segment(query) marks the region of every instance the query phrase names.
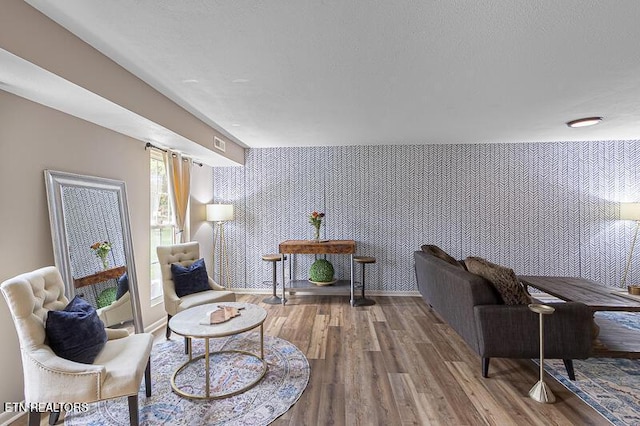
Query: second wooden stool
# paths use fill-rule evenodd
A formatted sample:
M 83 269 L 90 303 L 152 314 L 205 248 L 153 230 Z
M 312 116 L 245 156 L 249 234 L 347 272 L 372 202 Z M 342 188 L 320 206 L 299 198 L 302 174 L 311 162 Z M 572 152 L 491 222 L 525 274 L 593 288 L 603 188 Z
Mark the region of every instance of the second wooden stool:
M 375 305 L 376 302 L 370 299 L 366 299 L 365 294 L 365 264 L 371 264 L 376 263 L 376 258 L 367 256 L 354 256 L 353 258 L 354 262 L 362 265 L 362 279 L 361 283 L 362 289 L 361 298 L 355 300 L 353 306 L 366 306 Z
M 273 292 L 272 296 L 264 299 L 263 300 L 264 303 L 274 305 L 283 303 L 283 300 L 277 294 L 277 269 L 276 267 L 277 263 L 283 259 L 287 259 L 286 255 L 282 258 L 280 254 L 266 254 L 261 256 L 264 261 L 272 262 L 273 266 L 273 278 L 272 282 L 273 288 Z M 284 300 L 286 303 L 286 298 Z

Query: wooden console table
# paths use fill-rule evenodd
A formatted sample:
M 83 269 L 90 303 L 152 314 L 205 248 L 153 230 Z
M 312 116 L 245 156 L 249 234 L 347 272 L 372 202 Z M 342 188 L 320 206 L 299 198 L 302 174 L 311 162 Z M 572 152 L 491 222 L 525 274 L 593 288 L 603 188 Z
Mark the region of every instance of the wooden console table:
M 582 303 L 588 306 L 593 312 L 604 311 L 633 312 L 640 316 L 640 301 L 618 294 L 619 289 L 604 286 L 583 278 L 571 277 L 517 276 L 525 287 L 530 286 L 565 301 Z M 593 351 L 595 356 L 603 357 L 640 359 L 640 333 L 604 318 L 593 318 L 599 329 Z
M 285 254 L 289 255 L 289 275 L 290 293 L 297 289 L 301 290 L 322 291 L 323 293 L 334 292 L 341 287 L 349 285 L 350 301 L 351 306 L 354 306 L 354 277 L 353 256 L 356 251 L 356 244 L 354 240 L 325 240 L 321 242 L 317 242 L 312 240 L 287 240 L 279 243 L 279 253 L 284 257 Z M 332 286 L 322 287 L 318 287 L 306 280 L 298 281 L 294 279 L 293 267 L 294 263 L 294 258 L 296 254 L 342 254 L 349 255 L 350 259 L 350 281 L 341 280 Z M 285 298 L 285 268 L 283 259 L 282 266 L 283 298 L 282 299 L 283 305 L 286 303 Z M 334 287 L 330 290 L 328 287 Z
M 126 272 L 126 266 L 120 266 L 118 267 L 112 268 L 105 270 L 100 271 L 96 273 L 86 276 L 74 279 L 74 284 L 75 288 L 80 288 L 86 286 L 95 284 L 106 281 L 110 279 L 117 279 Z

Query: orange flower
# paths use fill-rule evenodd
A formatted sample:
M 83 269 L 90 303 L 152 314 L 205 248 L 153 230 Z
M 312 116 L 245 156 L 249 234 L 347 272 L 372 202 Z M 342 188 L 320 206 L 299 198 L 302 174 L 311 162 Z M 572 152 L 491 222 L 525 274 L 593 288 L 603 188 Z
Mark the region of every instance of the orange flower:
M 310 216 L 309 219 L 309 223 L 310 223 L 315 227 L 319 227 L 325 215 L 324 213 L 320 213 L 316 211 L 313 211 Z

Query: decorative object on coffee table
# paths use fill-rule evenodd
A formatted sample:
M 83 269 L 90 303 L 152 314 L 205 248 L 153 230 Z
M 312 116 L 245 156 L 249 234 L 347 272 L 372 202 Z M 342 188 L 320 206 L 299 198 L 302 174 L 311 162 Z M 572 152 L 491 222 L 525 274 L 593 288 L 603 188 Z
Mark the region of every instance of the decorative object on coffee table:
M 537 402 L 546 403 L 551 403 L 555 402 L 555 397 L 548 386 L 544 381 L 544 326 L 543 319 L 544 315 L 551 315 L 556 310 L 552 307 L 547 305 L 537 304 L 529 304 L 528 306 L 531 311 L 539 314 L 539 324 L 540 346 L 540 380 L 533 386 L 529 392 L 529 396 Z
M 621 282 L 621 288 L 625 289 L 625 284 L 632 258 L 633 252 L 637 237 L 640 226 L 640 203 L 620 203 L 620 220 L 632 220 L 636 221 L 636 225 L 628 258 L 623 275 Z M 633 292 L 629 288 L 629 293 Z
M 220 324 L 227 321 L 231 320 L 231 319 L 241 315 L 240 311 L 244 309 L 243 307 L 238 308 L 236 307 L 227 306 L 219 305 L 218 307 L 209 313 L 208 318 L 205 319 L 205 324 L 209 324 L 211 325 L 216 324 Z
M 334 267 L 328 260 L 324 259 L 317 259 L 311 266 L 309 273 L 309 281 L 317 285 L 329 285 L 335 283 L 334 276 Z

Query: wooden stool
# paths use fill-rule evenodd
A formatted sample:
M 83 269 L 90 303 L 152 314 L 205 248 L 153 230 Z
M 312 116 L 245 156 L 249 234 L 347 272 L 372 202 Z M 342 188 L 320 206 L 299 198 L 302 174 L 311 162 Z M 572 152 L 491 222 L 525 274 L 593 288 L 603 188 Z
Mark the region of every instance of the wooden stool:
M 376 263 L 376 258 L 367 256 L 354 256 L 353 258 L 354 262 L 358 263 L 362 265 L 362 283 L 361 281 L 362 289 L 362 293 L 361 298 L 355 300 L 353 306 L 366 306 L 375 305 L 376 302 L 370 299 L 366 299 L 365 294 L 365 264 L 371 264 Z
M 277 271 L 276 267 L 277 263 L 283 259 L 287 259 L 286 255 L 282 258 L 280 254 L 266 254 L 261 256 L 264 261 L 272 262 L 273 266 L 273 278 L 272 282 L 273 288 L 273 296 L 263 299 L 263 303 L 275 305 L 283 303 L 283 300 L 283 299 L 276 295 L 277 285 Z M 285 297 L 284 302 L 287 302 Z

